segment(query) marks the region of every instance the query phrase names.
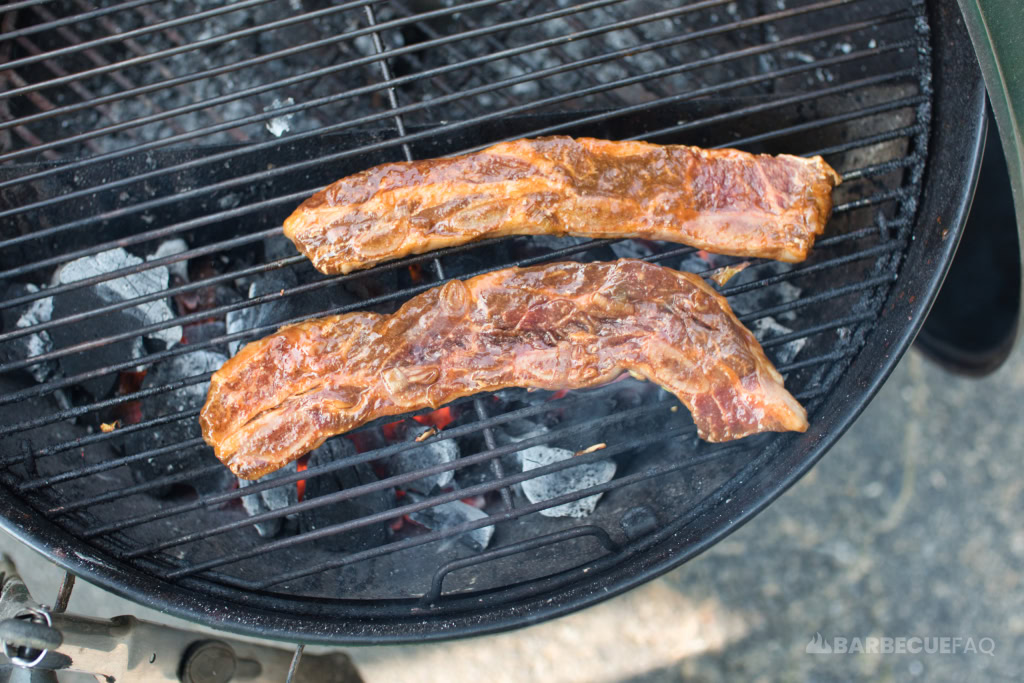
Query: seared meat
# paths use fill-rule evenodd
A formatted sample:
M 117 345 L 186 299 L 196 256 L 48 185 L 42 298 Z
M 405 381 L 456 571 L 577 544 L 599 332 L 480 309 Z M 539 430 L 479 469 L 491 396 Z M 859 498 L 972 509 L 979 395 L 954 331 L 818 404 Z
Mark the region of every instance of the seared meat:
M 352 313 L 294 324 L 247 346 L 213 375 L 209 395 L 200 417 L 204 439 L 238 477 L 255 478 L 279 468 L 319 446 L 326 439 L 377 418 L 444 404 L 462 396 L 509 387 L 528 387 L 551 390 L 587 388 L 609 382 L 627 370 L 652 380 L 676 395 L 691 411 L 702 439 L 724 441 L 764 431 L 806 430 L 806 411 L 783 387 L 782 380 L 751 333 L 735 318 L 726 301 L 696 276 L 633 259 L 606 263 L 563 263 L 501 270 L 464 281 L 454 280 L 414 297 L 392 315 Z
M 553 137 L 504 143 L 460 157 L 381 165 L 338 181 L 306 200 L 284 223 L 285 234 L 324 274 L 346 273 L 389 260 L 491 237 L 546 234 L 606 238 L 632 237 L 678 242 L 723 254 L 796 262 L 804 259 L 831 214 L 831 192 L 841 177 L 819 157 L 753 155 L 735 150 L 710 150 L 678 145 L 663 146 L 640 142 L 612 142 L 586 138 Z

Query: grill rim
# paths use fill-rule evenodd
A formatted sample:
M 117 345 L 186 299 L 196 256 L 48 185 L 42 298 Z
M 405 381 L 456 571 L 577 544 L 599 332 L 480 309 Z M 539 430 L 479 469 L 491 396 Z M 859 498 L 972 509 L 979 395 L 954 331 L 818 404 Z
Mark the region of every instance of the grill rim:
M 862 348 L 837 380 L 830 395 L 858 394 L 857 401 L 825 403 L 806 434 L 777 440 L 736 477 L 750 476 L 729 502 L 705 501 L 694 509 L 702 513 L 664 527 L 630 557 L 619 558 L 609 570 L 590 573 L 586 586 L 575 585 L 529 596 L 513 604 L 432 613 L 427 608 L 420 614 L 387 621 L 333 617 L 317 621 L 288 609 L 303 601 L 254 592 L 252 602 L 212 598 L 209 584 L 202 595 L 183 584 L 168 583 L 106 556 L 39 515 L 21 500 L 9 496 L 0 499 L 0 526 L 62 567 L 127 599 L 219 630 L 284 640 L 329 644 L 371 644 L 417 642 L 497 632 L 532 624 L 580 609 L 619 594 L 679 566 L 742 526 L 806 473 L 856 419 L 883 384 L 920 329 L 954 255 L 974 193 L 986 131 L 984 84 L 956 3 L 945 1 L 926 7 L 932 36 L 933 116 L 914 241 L 909 245 L 899 272 L 905 276 L 895 280 Z M 770 468 L 762 466 L 771 456 L 780 459 Z M 609 556 L 565 572 L 578 572 Z M 945 224 L 946 233 L 935 227 L 938 218 Z M 958 186 L 960 193 L 935 191 Z M 308 598 L 309 604 L 326 602 Z

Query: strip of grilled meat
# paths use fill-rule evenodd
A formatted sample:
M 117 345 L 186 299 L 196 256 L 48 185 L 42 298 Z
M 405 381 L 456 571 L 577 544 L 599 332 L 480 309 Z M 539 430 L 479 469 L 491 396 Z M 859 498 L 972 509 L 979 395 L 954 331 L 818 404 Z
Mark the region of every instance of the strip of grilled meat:
M 351 313 L 297 323 L 246 347 L 214 374 L 200 419 L 205 440 L 237 476 L 253 479 L 280 468 L 320 445 L 326 439 L 377 418 L 441 405 L 463 396 L 512 386 L 554 390 L 591 387 L 608 382 L 627 371 L 650 379 L 675 394 L 692 413 L 702 439 L 724 441 L 764 431 L 806 430 L 806 411 L 784 388 L 782 380 L 754 337 L 735 317 L 725 299 L 694 275 L 631 259 L 606 263 L 561 263 L 496 271 L 464 281 L 455 280 L 415 296 L 392 315 Z
M 476 153 L 450 158 L 384 164 L 340 180 L 306 200 L 284 223 L 285 235 L 325 274 L 345 273 L 402 257 L 502 235 L 571 235 L 595 238 L 631 237 L 678 242 L 722 254 L 797 262 L 805 259 L 817 235 L 822 233 L 832 209 L 831 191 L 842 179 L 821 157 L 755 155 L 729 149 L 711 150 L 679 145 L 662 146 L 641 142 L 614 142 L 585 138 L 551 137 L 502 143 Z

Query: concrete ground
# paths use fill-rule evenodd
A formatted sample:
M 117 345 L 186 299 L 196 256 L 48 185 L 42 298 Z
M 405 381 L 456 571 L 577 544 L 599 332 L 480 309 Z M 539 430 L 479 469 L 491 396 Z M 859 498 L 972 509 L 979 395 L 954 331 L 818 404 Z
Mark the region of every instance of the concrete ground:
M 915 352 L 908 355 L 856 425 L 806 477 L 756 519 L 691 563 L 630 593 L 569 617 L 512 633 L 442 644 L 350 649 L 367 682 L 501 682 L 505 681 L 665 683 L 686 680 L 930 680 L 1017 679 L 1024 668 L 1024 475 L 1020 469 L 1024 443 L 1024 350 L 1019 350 L 999 372 L 982 380 L 960 379 L 942 372 Z M 13 556 L 38 600 L 51 601 L 61 574 L 55 567 L 8 537 L 0 537 L 0 549 Z M 168 620 L 160 615 L 81 583 L 74 592 L 69 610 L 102 616 L 131 613 L 144 619 Z M 913 653 L 869 654 L 807 654 L 808 645 L 817 633 L 834 650 L 866 648 L 909 648 Z

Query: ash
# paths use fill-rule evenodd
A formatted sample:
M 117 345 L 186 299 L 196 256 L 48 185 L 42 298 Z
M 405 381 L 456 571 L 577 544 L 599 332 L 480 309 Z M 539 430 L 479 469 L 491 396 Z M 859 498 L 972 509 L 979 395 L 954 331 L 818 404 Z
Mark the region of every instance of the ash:
M 30 302 L 26 305 L 3 310 L 2 315 L 4 329 L 19 328 L 26 328 L 51 321 L 53 306 L 52 298 L 47 297 Z M 53 340 L 46 330 L 17 338 L 4 345 L 0 351 L 5 362 L 13 361 L 35 357 L 53 350 Z M 55 361 L 44 361 L 27 367 L 27 371 L 36 381 L 41 383 L 59 374 L 58 365 Z M 40 291 L 39 287 L 31 283 L 23 284 L 17 283 L 10 286 L 5 293 L 5 299 L 11 299 Z
M 561 496 L 581 491 L 610 481 L 615 475 L 617 467 L 611 460 L 601 460 L 595 462 L 585 463 L 522 482 L 521 486 L 524 493 L 531 503 L 539 503 Z M 537 446 L 523 450 L 521 454 L 524 472 L 574 458 L 572 451 L 544 446 Z M 599 493 L 571 502 L 541 510 L 540 514 L 549 517 L 568 517 L 581 518 L 589 516 L 594 510 L 603 494 Z
M 759 341 L 763 344 L 771 339 L 791 333 L 793 329 L 778 323 L 773 317 L 770 316 L 756 320 L 751 326 L 751 330 Z M 783 365 L 792 362 L 807 343 L 807 338 L 799 338 L 773 348 L 770 351 L 777 365 Z
M 291 130 L 291 126 L 290 122 L 296 115 L 292 113 L 270 119 L 265 125 L 266 129 L 275 137 L 279 137 Z M 294 105 L 295 101 L 291 96 L 283 100 L 275 99 L 270 107 L 265 107 L 263 111 L 270 111 Z

